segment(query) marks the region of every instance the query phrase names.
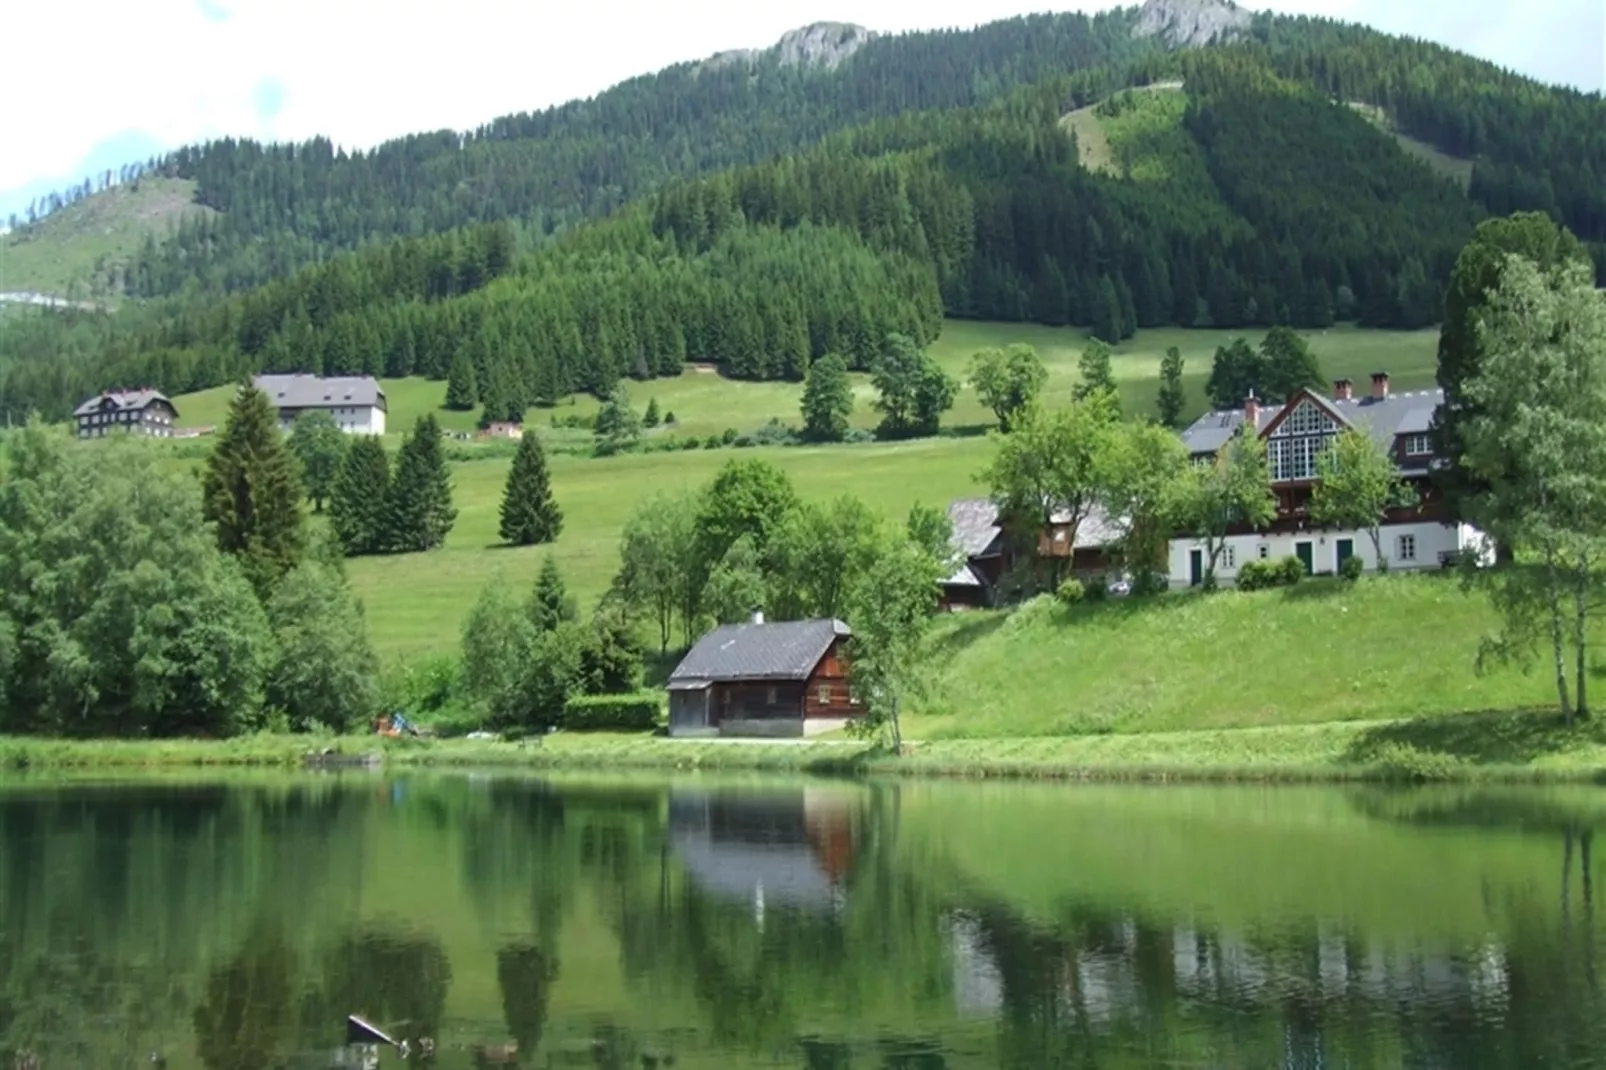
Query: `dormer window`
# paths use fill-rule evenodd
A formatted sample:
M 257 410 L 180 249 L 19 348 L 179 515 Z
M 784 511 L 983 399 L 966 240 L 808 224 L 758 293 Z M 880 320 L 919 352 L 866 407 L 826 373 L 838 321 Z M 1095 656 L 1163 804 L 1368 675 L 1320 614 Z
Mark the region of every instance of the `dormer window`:
M 1405 455 L 1412 457 L 1432 456 L 1433 451 L 1431 436 L 1427 434 L 1413 434 L 1405 436 Z

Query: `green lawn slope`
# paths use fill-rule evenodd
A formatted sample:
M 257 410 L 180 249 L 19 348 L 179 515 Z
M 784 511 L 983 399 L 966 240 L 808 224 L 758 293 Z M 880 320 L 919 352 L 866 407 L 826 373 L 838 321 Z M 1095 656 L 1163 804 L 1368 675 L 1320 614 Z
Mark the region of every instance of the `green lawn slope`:
M 34 292 L 84 299 L 100 296 L 94 289 L 98 265 L 122 262 L 133 255 L 148 235 L 162 240 L 177 221 L 187 214 L 210 211 L 193 203 L 194 183 L 188 180 L 149 177 L 133 183 L 110 188 L 51 214 L 37 223 L 0 237 L 0 290 Z
M 1313 725 L 1547 706 L 1555 697 L 1543 674 L 1525 675 L 1515 669 L 1475 672 L 1479 640 L 1498 625 L 1487 601 L 1444 573 L 1365 578 L 1357 584 L 1317 579 L 1290 589 L 1255 593 L 1177 594 L 1149 600 L 1125 600 L 1067 609 L 1044 597 L 1016 611 L 956 615 L 943 621 L 932 661 L 932 686 L 905 730 L 913 737 L 935 739 L 1096 735 Z

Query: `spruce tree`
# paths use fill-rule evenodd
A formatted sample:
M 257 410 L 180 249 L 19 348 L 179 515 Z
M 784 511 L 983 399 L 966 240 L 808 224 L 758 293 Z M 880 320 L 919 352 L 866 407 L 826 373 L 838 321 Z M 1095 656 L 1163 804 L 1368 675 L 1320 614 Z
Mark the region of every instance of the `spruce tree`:
M 379 437 L 360 436 L 352 444 L 337 476 L 329 505 L 331 529 L 346 556 L 381 553 L 387 551 L 385 523 L 386 504 L 390 483 L 390 471 L 388 458 Z
M 1114 284 L 1108 276 L 1103 276 L 1094 289 L 1093 322 L 1092 334 L 1096 338 L 1112 345 L 1120 342 L 1123 337 L 1124 324 L 1122 307 Z
M 509 473 L 500 512 L 500 534 L 503 540 L 513 545 L 535 545 L 554 541 L 562 530 L 562 513 L 552 494 L 547 467 L 539 438 L 532 429 L 525 432 Z
M 655 397 L 650 398 L 642 419 L 643 428 L 657 428 L 661 422 L 659 407 Z
M 1184 360 L 1178 347 L 1173 346 L 1168 348 L 1162 359 L 1160 367 L 1160 383 L 1157 400 L 1161 424 L 1174 428 L 1179 424 L 1182 411 L 1186 402 L 1183 380 Z
M 452 504 L 450 479 L 442 449 L 440 427 L 431 413 L 420 418 L 401 448 L 393 480 L 386 498 L 384 535 L 387 548 L 401 552 L 424 551 L 440 547 L 455 521 L 456 511 Z
M 460 347 L 453 359 L 449 373 L 445 404 L 447 409 L 458 411 L 471 411 L 479 401 L 479 395 L 473 363 L 464 349 Z
M 229 414 L 206 465 L 203 481 L 203 507 L 205 519 L 214 525 L 219 546 L 225 552 L 238 556 L 259 597 L 266 599 L 279 579 L 297 563 L 305 544 L 301 506 L 302 488 L 297 465 L 278 427 L 276 411 L 265 393 L 248 384 L 242 384 L 230 407 Z
M 526 609 L 526 614 L 538 633 L 556 632 L 562 624 L 576 622 L 578 618 L 578 609 L 575 601 L 570 595 L 554 558 L 549 552 L 544 560 Z

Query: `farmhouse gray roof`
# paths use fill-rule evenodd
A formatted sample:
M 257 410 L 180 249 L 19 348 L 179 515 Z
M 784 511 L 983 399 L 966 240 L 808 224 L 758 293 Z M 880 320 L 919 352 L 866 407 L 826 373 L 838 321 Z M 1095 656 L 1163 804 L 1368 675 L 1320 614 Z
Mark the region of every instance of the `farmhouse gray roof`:
M 84 416 L 107 411 L 139 411 L 158 401 L 166 403 L 171 407 L 172 403 L 165 395 L 155 389 L 144 388 L 137 390 L 108 391 L 85 400 L 74 411 L 74 416 Z
M 953 545 L 967 559 L 985 555 L 1001 531 L 998 506 L 989 499 L 959 499 L 950 504 L 949 516 L 953 526 Z M 1094 505 L 1076 528 L 1075 549 L 1097 549 L 1108 545 L 1121 537 L 1121 532 L 1102 507 Z M 1060 510 L 1052 514 L 1052 522 L 1058 524 L 1069 523 L 1070 513 Z
M 299 409 L 345 407 L 375 407 L 386 410 L 385 393 L 373 377 L 340 377 L 326 378 L 305 374 L 267 374 L 254 377 L 253 384 L 266 393 L 273 404 L 279 409 Z
M 1381 400 L 1370 396 L 1342 399 L 1317 397 L 1318 401 L 1353 427 L 1364 430 L 1381 446 L 1392 447 L 1395 437 L 1404 434 L 1425 433 L 1429 431 L 1434 414 L 1444 400 L 1442 389 L 1394 393 Z M 1183 441 L 1193 454 L 1213 453 L 1225 445 L 1244 421 L 1243 409 L 1208 412 L 1195 421 L 1182 435 Z M 1268 404 L 1260 407 L 1257 431 L 1263 431 L 1284 409 L 1284 405 Z
M 671 674 L 669 680 L 670 688 L 687 687 L 711 681 L 760 680 L 806 680 L 837 637 L 849 636 L 852 632 L 844 622 L 834 619 L 804 621 L 724 625 L 705 635 L 691 650 Z

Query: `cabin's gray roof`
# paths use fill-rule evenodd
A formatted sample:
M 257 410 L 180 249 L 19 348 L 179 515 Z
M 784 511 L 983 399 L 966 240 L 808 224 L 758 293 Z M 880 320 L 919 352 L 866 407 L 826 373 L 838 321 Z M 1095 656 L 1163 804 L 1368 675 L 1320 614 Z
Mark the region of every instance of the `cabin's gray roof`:
M 999 508 L 992 500 L 984 499 L 957 499 L 948 508 L 954 531 L 953 546 L 966 559 L 984 556 L 1000 533 Z M 1119 539 L 1122 533 L 1100 506 L 1094 505 L 1083 518 L 1076 531 L 1075 549 L 1100 549 Z M 1051 516 L 1052 523 L 1065 524 L 1071 521 L 1067 510 L 1057 510 Z
M 1443 401 L 1443 390 L 1433 390 L 1393 393 L 1381 400 L 1368 396 L 1345 399 L 1311 396 L 1352 426 L 1366 430 L 1378 445 L 1392 447 L 1395 437 L 1402 434 L 1424 433 L 1429 431 L 1434 414 Z M 1243 410 L 1215 411 L 1204 414 L 1182 433 L 1183 441 L 1193 454 L 1213 453 L 1225 445 L 1243 422 Z M 1262 405 L 1257 430 L 1264 431 L 1283 411 L 1284 405 Z
M 988 499 L 959 499 L 951 503 L 948 513 L 953 529 L 953 545 L 964 558 L 972 558 L 985 554 L 999 535 L 998 507 Z
M 85 400 L 74 411 L 74 416 L 82 416 L 107 411 L 143 410 L 153 403 L 160 401 L 172 406 L 172 402 L 162 393 L 153 389 L 144 388 L 137 390 L 108 391 Z
M 254 377 L 253 384 L 266 393 L 275 407 L 292 409 L 373 406 L 386 409 L 385 393 L 373 377 L 342 377 L 324 378 L 307 374 L 267 374 Z
M 850 636 L 851 630 L 841 620 L 821 619 L 804 621 L 749 623 L 722 626 L 705 635 L 690 651 L 670 675 L 670 684 L 695 680 L 806 680 L 837 637 Z
M 961 563 L 953 574 L 943 582 L 943 586 L 956 587 L 980 587 L 984 584 L 968 563 Z

